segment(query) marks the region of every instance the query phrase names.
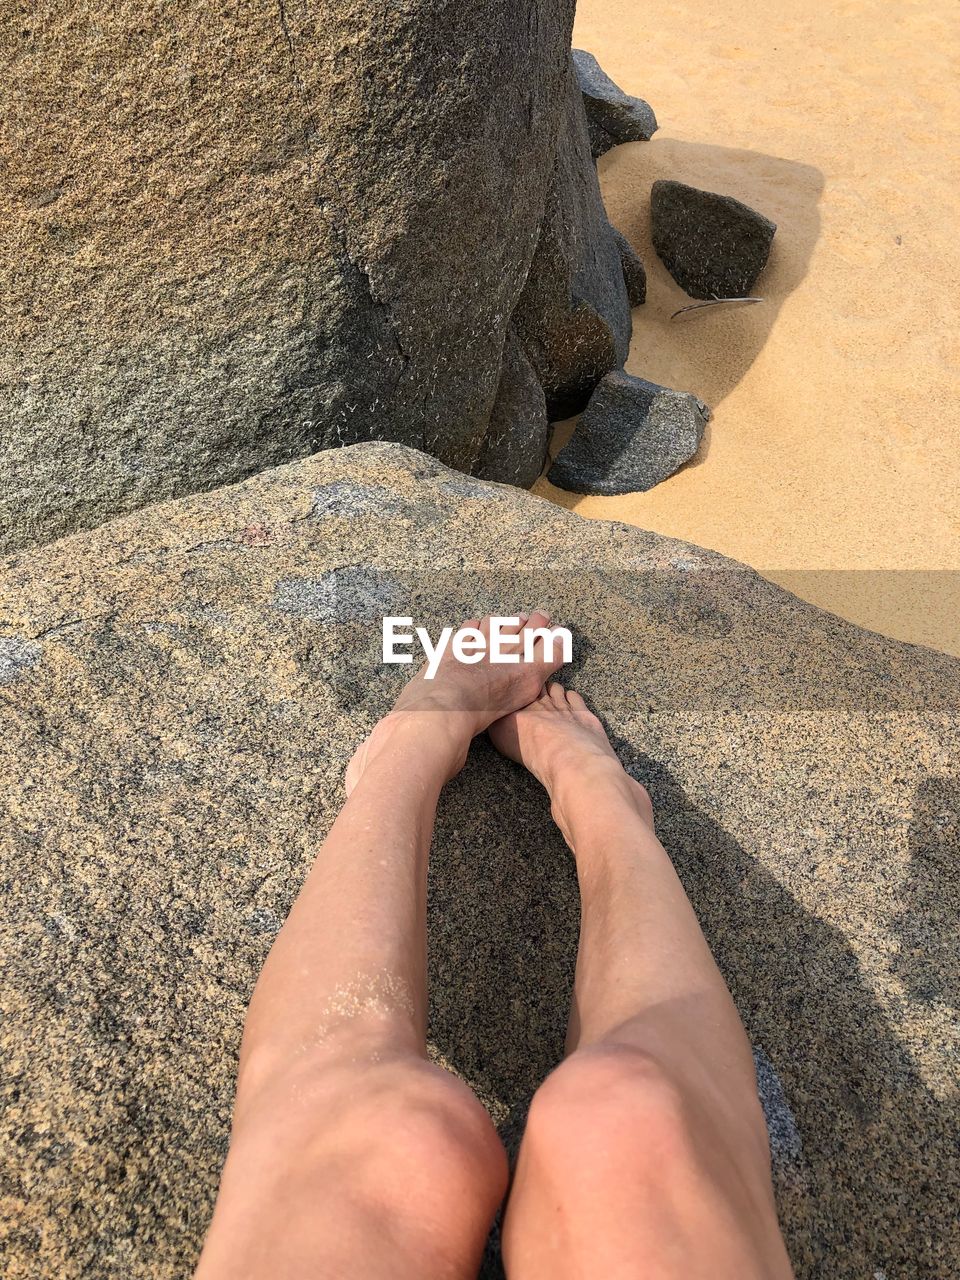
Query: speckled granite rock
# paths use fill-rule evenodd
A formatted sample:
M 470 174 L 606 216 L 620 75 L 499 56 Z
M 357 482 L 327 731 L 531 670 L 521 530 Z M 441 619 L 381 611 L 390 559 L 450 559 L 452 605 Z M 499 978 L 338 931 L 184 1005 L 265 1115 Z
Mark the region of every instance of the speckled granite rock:
M 548 192 L 544 220 L 526 284 L 512 321 L 545 393 L 549 419 L 564 419 L 582 410 L 601 375 L 625 362 L 630 348 L 631 309 L 617 236 L 607 219 L 591 154 L 582 100 L 572 73 L 566 89 L 557 163 Z
M 541 241 L 554 237 L 557 220 L 574 229 L 561 245 L 568 257 L 537 262 L 558 275 L 530 292 L 523 313 L 548 367 L 556 344 L 568 378 L 597 378 L 595 350 L 575 348 L 531 302 L 540 287 L 572 311 L 571 276 L 599 337 L 620 349 L 630 334 L 622 282 L 606 269 L 617 259 L 590 158 L 584 113 L 569 54 L 574 0 L 466 0 L 454 6 L 407 0 L 376 8 L 357 0 L 322 6 L 254 0 L 240 7 L 194 6 L 70 0 L 33 17 L 15 6 L 0 18 L 0 34 L 17 90 L 5 115 L 10 165 L 0 196 L 0 284 L 10 321 L 0 352 L 5 420 L 0 438 L 0 550 L 42 542 L 164 497 L 207 489 L 332 445 L 384 437 L 417 446 L 468 472 L 478 463 L 496 397 L 506 333 Z
M 614 234 L 620 256 L 623 275 L 631 308 L 642 305 L 646 298 L 646 272 L 641 258 L 633 246 L 623 234 L 614 229 Z
M 592 154 L 596 159 L 616 145 L 631 141 L 649 141 L 658 127 L 654 111 L 645 101 L 625 93 L 605 74 L 593 54 L 576 48 L 572 53 L 587 116 Z
M 666 388 L 620 371 L 607 374 L 597 386 L 568 443 L 560 451 L 547 474 L 550 481 L 558 487 L 579 493 L 612 495 L 651 489 L 696 455 L 711 412 L 696 396 Z
M 958 849 L 960 662 L 878 637 L 819 611 L 718 555 L 621 525 L 587 521 L 517 490 L 479 483 L 394 444 L 328 452 L 227 489 L 158 506 L 15 559 L 5 570 L 0 607 L 0 764 L 4 779 L 0 839 L 5 926 L 1 946 L 0 1272 L 9 1280 L 184 1280 L 197 1253 L 223 1159 L 242 1018 L 259 966 L 342 799 L 341 773 L 353 748 L 394 697 L 404 669 L 380 666 L 379 616 L 401 606 L 428 623 L 540 601 L 577 631 L 577 659 L 565 677 L 602 713 L 628 768 L 651 788 L 662 832 L 749 1028 L 771 1129 L 779 1204 L 798 1277 L 948 1278 L 958 1255 Z M 508 1137 L 515 1137 L 530 1092 L 560 1057 L 578 925 L 574 868 L 536 783 L 481 742 L 441 802 L 430 891 L 431 1045 L 481 1092 Z
M 542 471 L 548 448 L 549 424 L 544 390 L 512 326 L 507 334 L 497 398 L 493 408 L 479 463 L 473 471 L 480 479 L 531 487 Z
M 658 180 L 652 186 L 651 207 L 653 243 L 656 251 L 675 280 L 691 296 L 701 299 L 745 297 L 749 295 L 768 259 L 776 227 L 774 222 L 732 197 L 705 191 L 674 181 Z

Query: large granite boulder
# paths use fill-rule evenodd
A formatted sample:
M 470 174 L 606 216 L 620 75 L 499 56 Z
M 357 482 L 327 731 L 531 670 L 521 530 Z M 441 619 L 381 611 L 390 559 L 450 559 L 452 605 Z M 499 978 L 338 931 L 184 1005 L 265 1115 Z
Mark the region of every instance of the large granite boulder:
M 569 52 L 574 0 L 471 0 L 444 6 L 413 0 L 382 6 L 254 0 L 238 8 L 158 2 L 148 7 L 73 0 L 35 18 L 11 16 L 6 25 L 17 91 L 5 118 L 12 166 L 0 198 L 0 284 L 10 321 L 0 353 L 4 427 L 0 437 L 0 549 L 41 542 L 163 497 L 214 487 L 322 448 L 370 438 L 391 438 L 425 449 L 466 472 L 479 465 L 493 408 L 513 393 L 499 384 L 508 329 L 540 241 L 555 238 L 558 218 L 575 222 L 576 261 L 539 260 L 558 280 L 541 282 L 553 309 L 541 317 L 528 296 L 523 322 L 538 343 L 533 364 L 588 384 L 616 362 L 630 318 L 612 267 L 617 255 L 589 157 L 585 118 Z M 571 354 L 568 330 L 556 322 L 557 292 L 568 310 L 590 308 L 592 347 Z
M 603 716 L 627 767 L 652 790 L 661 831 L 752 1036 L 770 1126 L 780 1210 L 798 1277 L 949 1277 L 958 1253 L 957 955 L 960 662 L 858 630 L 713 553 L 622 525 L 588 521 L 514 489 L 479 483 L 399 445 L 374 444 L 324 453 L 223 490 L 157 506 L 11 560 L 4 574 L 0 612 L 0 755 L 5 783 L 0 831 L 2 1094 L 0 1272 L 18 1280 L 182 1280 L 196 1258 L 224 1155 L 241 1023 L 257 972 L 343 796 L 342 772 L 352 750 L 394 697 L 406 669 L 380 665 L 381 614 L 408 612 L 427 624 L 542 601 L 576 631 L 576 660 L 565 676 Z M 538 784 L 479 740 L 462 775 L 443 793 L 429 898 L 432 1050 L 474 1085 L 512 1142 L 533 1088 L 560 1058 L 578 934 L 574 869 Z

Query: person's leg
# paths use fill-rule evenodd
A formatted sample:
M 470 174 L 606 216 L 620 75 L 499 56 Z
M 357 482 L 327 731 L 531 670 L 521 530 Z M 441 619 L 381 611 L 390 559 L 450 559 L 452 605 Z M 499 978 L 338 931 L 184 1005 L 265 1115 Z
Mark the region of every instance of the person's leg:
M 542 642 L 528 664 L 466 666 L 446 658 L 433 682 L 416 676 L 352 761 L 347 776 L 348 797 L 268 957 L 252 999 L 244 1031 L 231 1144 L 196 1280 L 300 1280 L 347 1276 L 367 1280 L 437 1277 L 452 1280 L 475 1275 L 489 1226 L 506 1187 L 506 1158 L 488 1115 L 467 1087 L 426 1058 L 426 875 L 435 808 L 442 785 L 463 765 L 471 738 L 496 718 L 531 700 L 560 663 L 545 661 Z M 539 627 L 547 618 L 535 613 L 526 625 Z
M 566 1277 L 648 1277 L 662 1280 L 779 1280 L 792 1275 L 775 1214 L 766 1130 L 757 1092 L 751 1049 L 737 1012 L 669 859 L 655 834 L 650 800 L 642 787 L 624 773 L 598 721 L 577 694 L 552 684 L 535 703 L 491 727 L 490 735 L 498 749 L 529 767 L 550 793 L 553 814 L 575 856 L 582 900 L 581 932 L 566 1059 L 545 1081 L 533 1100 L 505 1216 L 502 1247 L 509 1280 L 562 1280 Z

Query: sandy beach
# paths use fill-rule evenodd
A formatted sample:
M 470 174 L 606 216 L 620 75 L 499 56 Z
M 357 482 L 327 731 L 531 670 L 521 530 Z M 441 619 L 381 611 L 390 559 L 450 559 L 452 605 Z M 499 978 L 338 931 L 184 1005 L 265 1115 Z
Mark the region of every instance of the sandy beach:
M 950 0 L 889 5 L 881 0 L 851 0 L 827 6 L 808 0 L 719 0 L 711 6 L 675 1 L 580 0 L 574 44 L 592 51 L 618 84 L 652 103 L 661 128 L 651 143 L 623 145 L 599 160 L 600 177 L 610 218 L 640 249 L 648 270 L 648 302 L 636 311 L 629 371 L 702 397 L 715 411 L 698 460 L 651 492 L 614 498 L 579 497 L 539 481 L 537 491 L 589 517 L 612 518 L 696 542 L 744 561 L 804 598 L 884 634 L 960 654 L 960 285 L 955 244 L 960 217 L 960 77 L 957 73 L 957 10 Z M 669 319 L 688 299 L 653 252 L 649 230 L 649 188 L 657 178 L 672 178 L 742 199 L 779 223 L 771 260 L 757 287 L 764 305 Z

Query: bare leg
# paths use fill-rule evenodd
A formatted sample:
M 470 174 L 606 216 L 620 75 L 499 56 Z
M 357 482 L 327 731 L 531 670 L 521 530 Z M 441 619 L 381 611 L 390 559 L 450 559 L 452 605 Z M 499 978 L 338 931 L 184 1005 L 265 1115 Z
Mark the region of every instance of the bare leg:
M 537 702 L 491 727 L 490 736 L 500 750 L 525 764 L 549 790 L 554 817 L 575 855 L 582 899 L 581 933 L 566 1059 L 541 1087 L 533 1101 L 504 1224 L 504 1258 L 510 1280 L 562 1280 L 566 1277 L 655 1277 L 659 1280 L 779 1280 L 791 1274 L 774 1207 L 766 1130 L 758 1098 L 751 1050 L 737 1012 L 669 859 L 655 834 L 651 804 L 643 788 L 624 773 L 599 723 L 577 694 L 552 684 Z
M 475 1275 L 487 1231 L 506 1187 L 506 1159 L 489 1117 L 468 1088 L 426 1058 L 426 874 L 436 804 L 442 786 L 463 764 L 472 736 L 496 718 L 534 698 L 558 663 L 546 663 L 540 642 L 530 664 L 466 666 L 447 659 L 432 682 L 417 676 L 349 765 L 348 797 L 266 962 L 252 999 L 243 1037 L 231 1147 L 196 1280 L 292 1280 L 347 1276 L 364 1280 L 433 1277 L 452 1280 Z M 541 626 L 546 617 L 534 614 L 528 625 Z

